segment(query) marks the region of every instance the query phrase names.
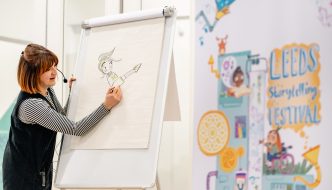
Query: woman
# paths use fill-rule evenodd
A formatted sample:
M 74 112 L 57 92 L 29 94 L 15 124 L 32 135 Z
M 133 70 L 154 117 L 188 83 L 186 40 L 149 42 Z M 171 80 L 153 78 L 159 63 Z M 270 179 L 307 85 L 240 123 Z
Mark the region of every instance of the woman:
M 107 90 L 104 102 L 89 115 L 77 122 L 69 120 L 65 115 L 67 106 L 63 109 L 58 101 L 52 88 L 56 83 L 58 59 L 54 53 L 40 45 L 34 44 L 29 44 L 22 53 L 19 62 L 18 70 L 17 74 L 18 82 L 21 88 L 17 101 L 11 116 L 11 126 L 9 134 L 9 138 L 5 149 L 3 161 L 3 184 L 4 190 L 51 190 L 52 186 L 52 161 L 55 147 L 56 133 L 59 132 L 72 135 L 81 136 L 86 133 L 109 113 L 111 109 L 121 101 L 122 96 L 121 89 L 117 87 Z M 68 85 L 71 88 L 72 79 Z

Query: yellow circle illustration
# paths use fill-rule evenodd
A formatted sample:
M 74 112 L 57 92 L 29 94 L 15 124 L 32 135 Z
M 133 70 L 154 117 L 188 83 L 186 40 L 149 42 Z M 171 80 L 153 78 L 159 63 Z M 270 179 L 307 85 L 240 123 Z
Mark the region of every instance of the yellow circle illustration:
M 236 168 L 237 164 L 238 157 L 237 153 L 235 149 L 231 147 L 227 147 L 226 149 L 222 151 L 220 158 L 220 169 L 225 172 L 231 172 Z
M 205 154 L 209 156 L 215 155 L 222 151 L 225 148 L 229 141 L 230 132 L 230 128 L 229 123 L 226 117 L 223 112 L 217 110 L 213 110 L 213 111 L 206 112 L 201 118 L 199 124 L 197 133 L 198 143 L 201 151 Z

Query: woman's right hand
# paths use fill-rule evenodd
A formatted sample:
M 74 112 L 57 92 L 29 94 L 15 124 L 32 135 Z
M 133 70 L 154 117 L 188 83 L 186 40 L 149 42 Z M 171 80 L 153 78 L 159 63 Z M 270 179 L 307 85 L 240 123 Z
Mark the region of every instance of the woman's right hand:
M 115 106 L 121 101 L 122 97 L 122 92 L 120 88 L 120 86 L 116 86 L 116 87 L 109 88 L 106 94 L 104 103 L 103 103 L 105 107 L 105 108 L 109 110 Z

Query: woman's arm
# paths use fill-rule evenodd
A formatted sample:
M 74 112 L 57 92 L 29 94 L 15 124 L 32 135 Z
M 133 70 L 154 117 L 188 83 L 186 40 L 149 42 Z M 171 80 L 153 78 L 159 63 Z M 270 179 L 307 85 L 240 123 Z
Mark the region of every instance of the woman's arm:
M 75 122 L 69 119 L 65 116 L 51 108 L 48 103 L 44 100 L 40 99 L 27 99 L 20 105 L 19 112 L 18 116 L 21 121 L 25 123 L 32 124 L 38 124 L 51 130 L 77 136 L 81 136 L 88 132 L 88 131 L 106 116 L 110 111 L 106 109 L 104 105 L 102 104 L 90 114 L 85 117 L 79 121 Z
M 68 108 L 69 106 L 69 102 L 71 91 L 72 82 L 76 80 L 75 78 L 71 78 L 69 81 L 70 85 L 69 83 L 69 91 L 70 89 L 69 94 L 65 105 L 63 108 L 62 106 L 57 98 L 55 94 L 55 92 L 53 88 L 50 88 L 50 90 L 53 95 L 52 98 L 53 96 L 54 103 L 59 110 L 60 108 L 60 112 L 64 115 L 67 115 Z
M 70 93 L 69 93 L 66 103 L 63 109 L 64 115 L 67 115 L 69 105 Z

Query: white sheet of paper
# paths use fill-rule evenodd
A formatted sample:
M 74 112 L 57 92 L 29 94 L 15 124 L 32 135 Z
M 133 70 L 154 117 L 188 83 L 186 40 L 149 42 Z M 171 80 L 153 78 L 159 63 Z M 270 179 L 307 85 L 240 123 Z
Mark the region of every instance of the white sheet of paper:
M 165 18 L 159 18 L 142 21 L 118 24 L 105 27 L 93 28 L 87 37 L 85 61 L 83 65 L 84 69 L 82 76 L 77 76 L 77 80 L 80 80 L 78 103 L 74 121 L 78 121 L 86 116 L 96 109 L 104 100 L 105 95 L 109 85 L 106 79 L 98 68 L 98 58 L 100 54 L 111 51 L 114 47 L 113 59 L 122 59 L 117 62 L 113 62 L 113 71 L 121 76 L 138 64 L 143 63 L 138 72 L 131 75 L 121 87 L 123 94 L 123 98 L 119 105 L 112 109 L 111 113 L 105 117 L 102 121 L 85 136 L 72 138 L 71 145 L 71 149 L 118 149 L 141 148 L 147 148 L 149 143 L 149 138 L 153 114 L 153 110 L 160 59 Z

